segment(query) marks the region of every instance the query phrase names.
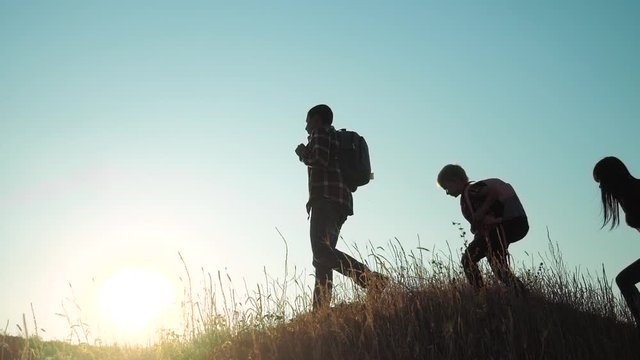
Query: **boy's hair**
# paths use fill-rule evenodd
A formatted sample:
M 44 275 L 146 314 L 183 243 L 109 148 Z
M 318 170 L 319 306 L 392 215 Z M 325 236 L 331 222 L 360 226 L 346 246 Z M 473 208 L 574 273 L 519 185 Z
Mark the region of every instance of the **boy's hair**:
M 311 108 L 308 112 L 307 116 L 309 117 L 318 116 L 322 119 L 323 123 L 327 125 L 331 125 L 332 123 L 333 117 L 333 113 L 330 107 L 324 104 L 320 104 Z
M 467 182 L 469 181 L 468 177 L 465 171 L 461 166 L 454 164 L 449 164 L 444 166 L 438 175 L 437 181 L 440 186 L 443 182 L 453 180 L 461 180 Z

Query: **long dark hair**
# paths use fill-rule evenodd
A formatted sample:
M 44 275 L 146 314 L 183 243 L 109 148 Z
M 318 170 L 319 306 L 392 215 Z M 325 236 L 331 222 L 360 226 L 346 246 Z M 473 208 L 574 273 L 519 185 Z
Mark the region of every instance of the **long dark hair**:
M 610 229 L 613 229 L 619 225 L 619 210 L 625 190 L 625 185 L 633 178 L 627 168 L 622 161 L 615 157 L 611 156 L 602 159 L 594 166 L 593 175 L 595 181 L 600 183 L 602 205 L 603 209 L 603 229 L 608 223 L 612 223 Z

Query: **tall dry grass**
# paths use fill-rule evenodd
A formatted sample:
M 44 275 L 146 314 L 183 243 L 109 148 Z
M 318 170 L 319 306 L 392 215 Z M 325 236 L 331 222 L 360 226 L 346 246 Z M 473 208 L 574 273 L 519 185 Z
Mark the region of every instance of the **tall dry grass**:
M 165 331 L 157 344 L 149 347 L 98 346 L 89 344 L 71 345 L 65 342 L 44 342 L 26 334 L 26 320 L 24 338 L 0 337 L 0 360 L 19 359 L 338 359 L 640 359 L 639 339 L 625 305 L 615 296 L 605 273 L 591 274 L 567 269 L 557 246 L 549 240 L 549 251 L 544 255 L 532 257 L 530 264 L 517 266 L 517 272 L 531 292 L 527 297 L 520 297 L 494 281 L 486 266 L 482 269 L 488 286 L 477 293 L 467 285 L 459 264 L 461 249 L 438 251 L 420 246 L 407 251 L 396 238 L 384 247 L 369 246 L 363 251 L 351 249 L 373 268 L 390 276 L 394 283 L 381 293 L 373 295 L 354 287 L 348 279 L 336 282 L 333 308 L 310 314 L 310 278 L 305 271 L 288 267 L 286 251 L 282 278 L 272 277 L 265 269 L 263 283 L 250 287 L 245 282 L 238 294 L 239 287 L 228 274 L 202 272 L 193 278 L 183 257 L 185 294 L 183 303 L 184 327 L 180 333 Z M 88 331 L 70 320 L 71 327 L 81 330 L 76 336 L 81 339 Z M 14 352 L 9 353 L 9 343 L 13 343 Z
M 489 285 L 478 293 L 468 286 L 459 267 L 460 250 L 435 253 L 419 246 L 415 250 L 406 251 L 398 241 L 390 242 L 387 248 L 374 248 L 368 257 L 372 266 L 390 275 L 395 284 L 381 294 L 369 295 L 344 283 L 341 292 L 350 294 L 351 303 L 340 302 L 333 308 L 313 314 L 300 311 L 289 320 L 283 319 L 266 327 L 258 326 L 231 327 L 232 337 L 220 346 L 213 347 L 206 358 L 218 359 L 640 359 L 639 339 L 625 305 L 615 296 L 604 272 L 594 275 L 567 270 L 558 247 L 549 240 L 549 250 L 536 266 L 520 267 L 517 272 L 531 292 L 526 297 L 519 296 L 494 281 L 487 268 L 483 269 Z M 283 310 L 274 305 L 275 314 L 283 314 Z M 250 322 L 255 319 L 249 318 L 238 323 Z

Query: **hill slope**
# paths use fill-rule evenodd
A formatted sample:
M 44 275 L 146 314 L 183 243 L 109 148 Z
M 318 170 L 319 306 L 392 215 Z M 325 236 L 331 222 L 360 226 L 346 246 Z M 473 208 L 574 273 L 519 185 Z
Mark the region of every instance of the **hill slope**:
M 389 291 L 378 298 L 342 306 L 317 314 L 304 315 L 286 324 L 260 331 L 254 329 L 241 332 L 224 345 L 213 350 L 209 357 L 215 359 L 615 359 L 640 359 L 640 342 L 633 326 L 615 319 L 579 310 L 567 304 L 551 302 L 538 295 L 531 295 L 525 298 L 517 297 L 500 287 L 494 287 L 477 294 L 464 286 L 451 284 L 441 288 L 415 291 Z

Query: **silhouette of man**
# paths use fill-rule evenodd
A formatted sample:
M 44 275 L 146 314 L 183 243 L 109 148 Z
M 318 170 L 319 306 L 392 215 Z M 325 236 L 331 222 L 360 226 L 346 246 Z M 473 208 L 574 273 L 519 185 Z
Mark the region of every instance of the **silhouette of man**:
M 315 269 L 315 282 L 313 294 L 313 310 L 327 305 L 331 302 L 333 270 L 352 278 L 361 288 L 369 285 L 386 283 L 386 278 L 380 274 L 369 270 L 367 266 L 348 255 L 336 249 L 339 233 L 348 216 L 353 215 L 353 200 L 351 192 L 343 180 L 337 157 L 339 146 L 337 132 L 332 125 L 333 119 L 333 113 L 329 106 L 323 104 L 312 107 L 308 112 L 306 122 L 306 130 L 309 135 L 307 144 L 299 144 L 295 151 L 299 158 L 308 168 L 309 198 L 306 207 L 310 217 L 310 235 L 313 258 L 313 265 Z

